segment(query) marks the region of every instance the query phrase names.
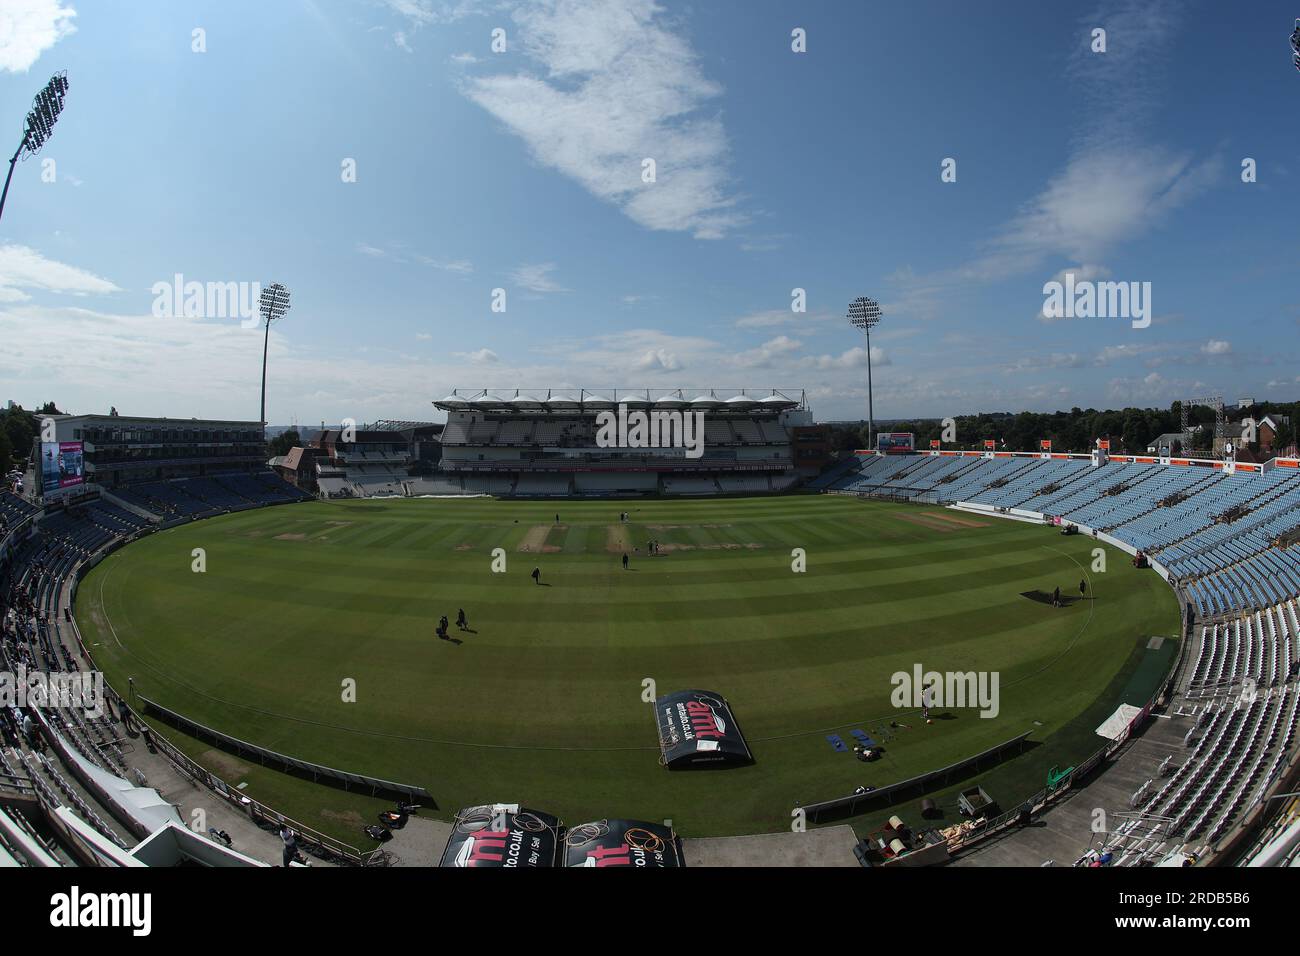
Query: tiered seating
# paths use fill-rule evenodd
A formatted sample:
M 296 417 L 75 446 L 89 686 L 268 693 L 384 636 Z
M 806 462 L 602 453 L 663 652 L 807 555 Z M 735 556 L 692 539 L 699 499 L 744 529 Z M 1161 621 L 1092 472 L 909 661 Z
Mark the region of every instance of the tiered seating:
M 414 496 L 425 495 L 457 495 L 464 494 L 464 487 L 460 478 L 449 476 L 441 476 L 433 477 L 424 476 L 406 480 L 408 493 Z
M 724 493 L 767 492 L 771 490 L 770 482 L 766 475 L 723 475 L 718 477 L 717 484 Z
M 469 494 L 503 495 L 510 494 L 513 488 L 513 479 L 509 476 L 483 475 L 468 475 L 463 478 L 464 491 Z
M 1300 594 L 1300 546 L 1284 549 L 1273 543 L 1300 525 L 1300 475 L 1280 469 L 1263 474 L 1228 475 L 1220 470 L 1141 464 L 1112 464 L 1098 467 L 1085 460 L 1067 459 L 924 456 L 908 457 L 866 456 L 842 463 L 810 484 L 814 489 L 840 491 L 943 504 L 961 502 L 1058 516 L 1087 527 L 1107 532 L 1158 561 L 1185 590 L 1202 618 L 1278 604 Z M 1234 521 L 1215 520 L 1232 509 L 1246 509 Z
M 282 503 L 307 499 L 311 497 L 268 471 L 251 473 L 233 473 L 168 481 L 139 483 L 110 489 L 110 493 L 132 505 L 152 512 L 167 519 L 206 516 L 259 505 Z M 116 509 L 126 515 L 125 509 Z
M 835 486 L 836 483 L 852 474 L 856 474 L 861 465 L 861 461 L 854 456 L 836 463 L 814 479 L 805 486 L 811 490 L 823 490 Z M 667 486 L 669 479 L 665 479 L 665 485 Z
M 844 477 L 833 483 L 832 490 L 860 493 L 869 493 L 883 483 L 890 471 L 890 460 L 881 456 L 871 456 L 857 460 L 857 467 Z
M 498 432 L 498 423 L 494 421 L 480 421 L 474 423 L 470 426 L 467 441 L 472 444 L 492 444 Z
M 0 490 L 0 515 L 10 527 L 22 521 L 40 509 L 7 490 Z
M 449 420 L 442 433 L 440 440 L 442 445 L 459 445 L 468 443 L 469 427 L 465 422 Z
M 1026 499 L 1035 494 L 1039 490 L 1063 479 L 1070 469 L 1061 467 L 1073 464 L 1070 460 L 1046 460 L 1038 459 L 1032 467 L 1023 469 L 1005 480 L 1005 484 L 997 488 L 988 488 L 981 495 L 982 502 L 996 507 L 1019 508 Z
M 632 472 L 590 473 L 579 472 L 574 475 L 575 489 L 580 493 L 597 495 L 606 493 L 627 492 L 652 492 L 658 489 L 658 477 L 653 473 Z
M 524 444 L 529 443 L 531 434 L 535 425 L 533 421 L 525 420 L 508 420 L 502 423 L 496 439 L 499 444 L 507 445 L 512 444 Z
M 995 458 L 993 459 L 971 459 L 980 463 L 973 468 L 960 472 L 956 480 L 943 486 L 937 493 L 943 501 L 956 501 L 979 500 L 982 493 L 991 490 L 996 493 L 997 489 L 990 489 L 990 485 L 1001 480 L 1011 480 L 1033 466 L 1035 459 Z
M 735 444 L 737 440 L 728 421 L 715 419 L 705 419 L 705 445 L 726 445 Z
M 546 446 L 555 445 L 559 443 L 563 428 L 562 424 L 557 421 L 538 421 L 535 426 L 532 439 L 535 444 Z
M 1064 459 L 1053 462 L 1060 467 L 1042 475 L 1042 483 L 1034 482 L 1034 493 L 1014 506 L 1024 510 L 1050 514 L 1047 503 L 1059 494 L 1066 493 L 1077 483 L 1091 481 L 1096 477 L 1095 470 L 1090 462 L 1077 459 Z
M 1109 488 L 1122 481 L 1122 477 L 1115 473 L 1122 469 L 1107 467 L 1089 467 L 1087 471 L 1076 479 L 1050 495 L 1042 496 L 1034 507 L 1025 509 L 1040 511 L 1045 514 L 1066 516 L 1072 514 L 1074 510 L 1096 501 Z
M 664 494 L 685 495 L 714 495 L 720 492 L 717 482 L 711 478 L 675 477 L 666 475 L 663 479 Z
M 1185 697 L 1189 699 L 1222 695 L 1247 678 L 1260 687 L 1277 687 L 1289 680 L 1300 658 L 1300 631 L 1296 619 L 1296 601 L 1289 601 L 1251 612 L 1224 623 L 1213 623 L 1202 626 L 1199 631 L 1199 646 L 1196 659 L 1190 670 Z
M 515 495 L 565 495 L 570 492 L 571 482 L 569 475 L 527 474 L 520 477 L 514 489 Z
M 149 526 L 148 521 L 133 513 L 103 500 L 90 503 L 87 507 L 87 513 L 94 523 L 115 534 L 131 535 Z

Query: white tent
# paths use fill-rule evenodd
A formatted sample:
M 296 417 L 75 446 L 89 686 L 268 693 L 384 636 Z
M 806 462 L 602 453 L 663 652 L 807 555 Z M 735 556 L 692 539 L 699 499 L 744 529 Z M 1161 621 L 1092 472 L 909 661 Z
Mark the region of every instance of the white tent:
M 1107 739 L 1114 740 L 1122 736 L 1137 715 L 1141 713 L 1141 708 L 1128 704 L 1122 704 L 1094 731 L 1100 736 Z
M 65 740 L 63 749 L 69 757 L 77 763 L 81 773 L 93 782 L 93 789 L 97 789 L 147 832 L 152 832 L 169 822 L 183 823 L 179 811 L 152 788 L 137 787 L 126 780 L 96 765 L 81 754 Z

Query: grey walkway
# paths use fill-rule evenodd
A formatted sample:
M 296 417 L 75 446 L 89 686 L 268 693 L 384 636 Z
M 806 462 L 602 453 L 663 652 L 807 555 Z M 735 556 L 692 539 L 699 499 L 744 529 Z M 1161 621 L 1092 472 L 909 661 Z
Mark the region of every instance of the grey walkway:
M 860 867 L 852 851 L 857 842 L 853 829 L 847 825 L 838 825 L 797 833 L 781 833 L 734 837 L 683 839 L 683 853 L 687 865 L 693 867 Z

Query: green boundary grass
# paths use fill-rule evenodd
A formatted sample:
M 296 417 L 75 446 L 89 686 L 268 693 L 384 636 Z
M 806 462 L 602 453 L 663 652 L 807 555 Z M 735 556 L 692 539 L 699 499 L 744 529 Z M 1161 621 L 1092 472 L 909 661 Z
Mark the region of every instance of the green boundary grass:
M 193 523 L 149 536 L 106 558 L 80 585 L 76 619 L 97 663 L 119 691 L 131 675 L 138 692 L 209 727 L 302 759 L 429 788 L 444 818 L 462 806 L 493 801 L 525 802 L 574 823 L 605 817 L 670 818 L 686 837 L 764 832 L 788 828 L 791 808 L 916 776 L 1032 729 L 1036 748 L 979 777 L 1005 806 L 1041 788 L 1048 766 L 1077 763 L 1101 745 L 1092 729 L 1121 702 L 1145 703 L 1144 646 L 1151 635 L 1177 635 L 1178 602 L 1156 574 L 1133 569 L 1125 554 L 1106 548 L 1107 573 L 1091 571 L 1096 541 L 1030 525 L 925 507 L 825 496 L 583 502 L 410 499 L 309 504 L 263 509 Z M 692 686 L 728 697 L 757 760 L 752 767 L 672 774 L 659 765 L 652 709 L 641 699 L 646 678 L 662 693 Z M 155 724 L 188 754 L 265 804 L 356 845 L 382 802 L 274 772 Z M 999 672 L 1001 712 L 991 720 L 964 709 L 930 726 L 891 705 L 891 674 L 924 670 Z M 859 727 L 881 740 L 893 719 L 910 724 L 886 741 L 884 758 L 868 766 L 832 750 L 824 737 Z M 1079 577 L 1090 578 L 1089 599 L 1058 610 L 1020 596 L 1034 589 L 1076 594 Z M 454 618 L 463 606 L 474 630 L 458 645 L 433 638 L 438 615 Z M 807 573 L 791 572 L 792 548 L 807 550 Z M 622 533 L 635 548 L 629 572 L 620 567 Z M 494 548 L 506 551 L 507 573 L 490 571 Z M 206 572 L 190 570 L 195 547 L 206 551 Z M 356 680 L 357 702 L 343 701 L 343 680 Z M 652 559 L 643 552 L 652 537 L 669 553 Z M 542 567 L 544 588 L 527 577 L 533 566 Z

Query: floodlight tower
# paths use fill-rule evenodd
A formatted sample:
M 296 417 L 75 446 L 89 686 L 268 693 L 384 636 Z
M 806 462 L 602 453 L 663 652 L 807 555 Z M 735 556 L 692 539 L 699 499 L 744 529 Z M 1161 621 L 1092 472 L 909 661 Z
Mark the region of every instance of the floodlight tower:
M 869 417 L 868 448 L 874 450 L 874 417 L 872 383 L 872 370 L 870 346 L 870 330 L 881 321 L 882 314 L 879 303 L 868 297 L 858 297 L 851 302 L 846 316 L 851 325 L 865 332 L 868 364 L 868 401 Z
M 27 114 L 23 137 L 18 148 L 9 162 L 9 169 L 0 198 L 0 215 L 1 217 L 17 159 L 36 154 L 52 134 L 53 127 L 63 107 L 63 99 L 69 89 L 65 71 L 54 75 L 47 84 L 35 97 L 33 109 Z
M 261 394 L 261 408 L 260 421 L 263 427 L 264 437 L 266 427 L 265 402 L 267 358 L 269 339 L 269 330 L 272 322 L 282 318 L 289 309 L 290 291 L 279 283 L 274 283 L 260 292 L 260 311 L 265 323 Z

